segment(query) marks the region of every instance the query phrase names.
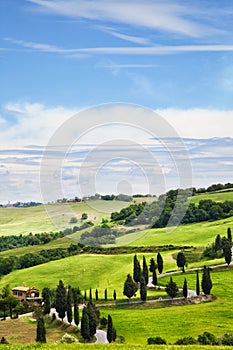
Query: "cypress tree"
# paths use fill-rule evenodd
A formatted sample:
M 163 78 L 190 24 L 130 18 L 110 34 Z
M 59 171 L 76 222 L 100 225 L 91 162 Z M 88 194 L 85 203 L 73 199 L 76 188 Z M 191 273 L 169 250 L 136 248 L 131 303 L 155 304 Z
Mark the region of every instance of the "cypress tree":
M 106 302 L 107 300 L 107 287 L 104 292 L 104 298 Z
M 67 293 L 63 283 L 62 280 L 60 280 L 56 290 L 55 303 L 55 308 L 58 314 L 59 318 L 61 318 L 63 322 L 67 308 Z
M 44 315 L 48 315 L 50 314 L 51 306 L 51 292 L 49 288 L 44 288 L 42 291 L 43 302 L 44 304 L 43 309 L 43 313 Z
M 167 285 L 165 289 L 168 295 L 169 295 L 173 300 L 174 296 L 175 298 L 178 292 L 178 288 L 175 282 L 173 282 L 172 277 L 170 277 L 170 281 Z
M 113 295 L 114 302 L 116 299 L 116 290 L 114 290 Z
M 155 287 L 156 286 L 158 281 L 157 276 L 156 269 L 154 269 L 152 277 L 152 283 Z
M 202 280 L 202 289 L 205 295 L 209 295 L 212 287 L 212 283 L 210 275 L 210 269 L 205 266 L 204 265 Z
M 150 265 L 149 270 L 152 274 L 153 272 L 157 267 L 156 263 L 155 262 L 154 258 L 151 258 L 150 261 Z
M 115 342 L 117 335 L 116 330 L 113 326 L 113 341 Z
M 183 290 L 183 295 L 185 299 L 186 299 L 188 295 L 188 291 L 187 282 L 186 278 L 184 279 Z
M 232 228 L 228 227 L 227 232 L 227 237 L 231 245 L 232 245 L 232 238 L 231 229 Z
M 37 341 L 35 342 L 46 343 L 46 332 L 44 323 L 44 319 L 41 317 L 40 317 L 37 322 L 36 340 Z
M 200 294 L 200 289 L 199 274 L 197 269 L 196 274 L 196 295 L 199 296 Z
M 107 339 L 110 344 L 113 340 L 114 335 L 113 326 L 112 318 L 109 314 L 108 316 L 108 320 L 107 331 Z
M 98 289 L 96 289 L 95 292 L 95 299 L 97 302 L 99 298 L 98 295 Z
M 130 274 L 128 274 L 126 280 L 124 284 L 123 294 L 130 300 L 131 297 L 136 293 L 138 289 L 137 285 L 133 280 Z
M 161 252 L 158 252 L 157 257 L 157 264 L 159 273 L 161 274 L 163 270 L 163 259 L 160 253 Z
M 134 281 L 138 283 L 139 282 L 140 282 L 141 269 L 140 264 L 137 258 L 137 257 L 135 253 L 134 260 L 133 276 Z
M 223 248 L 223 252 L 225 260 L 228 266 L 230 265 L 232 256 L 231 246 L 231 242 L 230 244 L 229 240 L 226 240 L 226 241 Z
M 146 286 L 148 283 L 149 279 L 148 274 L 149 276 L 148 269 L 148 268 L 145 256 L 143 256 L 143 275 L 145 282 Z
M 144 274 L 141 274 L 140 283 L 140 296 L 142 301 L 146 301 L 147 297 L 147 291 L 146 286 L 145 279 L 143 275 Z
M 72 301 L 71 286 L 68 286 L 67 301 L 67 319 L 70 324 L 72 323 Z
M 98 324 L 98 320 L 95 308 L 93 303 L 89 301 L 87 305 L 87 313 L 89 320 L 89 326 L 90 338 L 92 339 L 96 332 L 96 329 Z
M 83 297 L 84 301 L 87 301 L 87 294 L 85 289 L 84 294 L 84 299 Z
M 85 342 L 89 341 L 90 339 L 90 333 L 89 322 L 89 318 L 88 316 L 86 307 L 83 308 L 81 323 L 81 334 Z
M 78 301 L 78 297 L 77 290 L 75 289 L 73 289 L 73 294 L 74 310 L 74 321 L 76 326 L 80 325 L 79 324 L 79 312 Z
M 182 268 L 182 271 L 185 272 L 185 269 L 184 268 L 186 263 L 186 259 L 184 253 L 182 252 L 178 252 L 177 257 L 177 266 L 180 268 Z
M 89 301 L 92 301 L 92 289 L 90 287 L 89 294 Z
M 221 248 L 222 244 L 220 235 L 218 234 L 215 239 L 215 242 L 214 247 L 215 251 L 219 251 Z

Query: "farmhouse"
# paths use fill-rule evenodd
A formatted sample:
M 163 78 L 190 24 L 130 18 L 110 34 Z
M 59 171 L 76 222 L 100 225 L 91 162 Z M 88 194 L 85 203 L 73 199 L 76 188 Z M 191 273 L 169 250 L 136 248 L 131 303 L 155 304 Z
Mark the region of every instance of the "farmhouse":
M 33 287 L 21 286 L 16 286 L 18 287 L 14 287 L 12 290 L 14 297 L 15 297 L 22 302 L 25 301 L 38 301 L 36 302 L 42 301 L 42 297 L 39 296 L 39 291 L 37 288 Z

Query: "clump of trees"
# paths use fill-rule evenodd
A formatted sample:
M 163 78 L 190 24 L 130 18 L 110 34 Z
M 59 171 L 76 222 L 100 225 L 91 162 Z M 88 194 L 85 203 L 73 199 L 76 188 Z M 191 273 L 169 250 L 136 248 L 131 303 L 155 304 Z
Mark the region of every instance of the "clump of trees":
M 220 234 L 217 235 L 214 242 L 211 245 L 207 246 L 203 253 L 203 257 L 211 259 L 220 258 L 224 257 L 228 267 L 231 262 L 232 256 L 232 237 L 231 230 L 230 226 L 227 230 L 227 237 L 221 237 Z

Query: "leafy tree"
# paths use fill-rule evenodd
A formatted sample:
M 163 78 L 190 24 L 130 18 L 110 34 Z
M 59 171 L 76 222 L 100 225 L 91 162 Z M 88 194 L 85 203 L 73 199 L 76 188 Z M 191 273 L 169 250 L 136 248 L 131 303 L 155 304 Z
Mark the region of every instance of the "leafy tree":
M 167 284 L 165 289 L 167 293 L 172 299 L 175 298 L 178 292 L 178 288 L 175 282 L 174 283 L 171 276 L 170 278 L 170 282 Z
M 156 286 L 158 281 L 157 276 L 156 269 L 154 269 L 152 277 L 152 282 L 154 286 Z
M 188 291 L 187 282 L 186 278 L 184 279 L 183 290 L 183 295 L 185 299 L 186 299 L 188 295 Z
M 147 341 L 148 345 L 155 344 L 167 344 L 166 340 L 162 339 L 164 338 L 158 337 L 151 337 L 147 339 Z
M 66 290 L 62 281 L 63 280 L 60 280 L 56 290 L 55 303 L 55 308 L 58 314 L 59 318 L 61 318 L 63 322 L 67 308 L 67 295 Z
M 70 221 L 68 222 L 71 224 L 77 223 L 77 221 L 78 221 L 76 217 L 71 217 Z
M 88 218 L 88 214 L 86 213 L 82 213 L 81 220 L 86 220 Z
M 225 260 L 228 266 L 230 265 L 232 256 L 231 244 L 228 240 L 228 238 L 225 242 L 223 249 L 223 252 Z
M 98 289 L 96 289 L 95 292 L 95 299 L 97 302 L 99 298 L 98 293 Z
M 128 273 L 127 278 L 124 284 L 123 294 L 130 300 L 132 297 L 133 296 L 134 296 L 138 289 L 137 285 L 133 280 L 130 274 L 129 275 Z
M 67 319 L 70 324 L 72 323 L 72 293 L 71 286 L 68 286 L 67 301 Z
M 114 289 L 113 296 L 114 302 L 116 299 L 116 290 Z
M 200 289 L 199 274 L 197 269 L 196 274 L 196 295 L 199 296 L 200 294 Z
M 44 304 L 43 311 L 44 315 L 48 315 L 50 314 L 51 306 L 51 295 L 52 293 L 50 289 L 48 288 L 44 288 L 42 291 L 42 295 Z
M 137 258 L 136 254 L 135 253 L 134 260 L 133 275 L 134 281 L 138 283 L 139 282 L 140 282 L 141 269 L 139 261 Z
M 157 257 L 157 264 L 159 273 L 161 274 L 163 270 L 163 259 L 160 253 L 161 252 L 158 252 Z
M 227 237 L 231 245 L 232 245 L 232 238 L 231 229 L 232 228 L 228 227 L 227 232 Z
M 204 332 L 203 334 L 199 335 L 198 334 L 198 339 L 197 339 L 199 344 L 204 345 L 217 345 L 218 343 L 218 341 L 216 337 L 212 334 L 208 332 Z
M 182 268 L 182 271 L 185 272 L 185 269 L 184 268 L 186 263 L 186 259 L 184 253 L 182 252 L 178 252 L 177 257 L 177 266 L 180 268 Z
M 148 284 L 149 278 L 148 268 L 145 256 L 143 256 L 143 271 L 142 271 L 146 286 Z
M 110 344 L 113 341 L 114 333 L 112 318 L 109 314 L 108 316 L 108 320 L 107 331 L 107 339 Z
M 151 258 L 150 261 L 150 265 L 149 270 L 152 274 L 153 272 L 157 267 L 156 263 L 155 262 L 154 258 Z
M 233 335 L 231 333 L 228 333 L 224 334 L 221 340 L 221 344 L 224 345 L 233 346 Z
M 43 318 L 39 318 L 37 322 L 36 340 L 37 341 L 35 342 L 46 343 L 46 332 L 44 323 L 44 319 Z
M 144 274 L 141 274 L 140 283 L 140 296 L 142 301 L 146 301 L 147 297 L 147 291 L 146 286 L 145 279 L 143 275 Z
M 85 342 L 89 341 L 90 339 L 90 333 L 89 322 L 89 318 L 87 313 L 87 309 L 85 306 L 83 309 L 81 323 L 81 334 Z
M 205 266 L 204 265 L 202 280 L 202 289 L 205 295 L 209 295 L 212 288 L 212 283 L 210 275 L 210 269 Z

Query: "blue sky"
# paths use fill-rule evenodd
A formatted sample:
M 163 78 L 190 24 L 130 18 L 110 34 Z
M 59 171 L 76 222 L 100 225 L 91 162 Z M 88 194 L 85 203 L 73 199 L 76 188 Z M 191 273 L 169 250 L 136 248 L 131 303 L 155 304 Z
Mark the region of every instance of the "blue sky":
M 156 111 L 170 123 L 185 141 L 188 148 L 193 170 L 193 182 L 195 186 L 207 185 L 211 182 L 226 181 L 233 181 L 232 175 L 233 165 L 232 157 L 233 145 L 232 137 L 233 99 L 233 3 L 228 0 L 151 1 L 77 0 L 1 0 L 0 5 L 0 58 L 1 62 L 0 127 L 0 175 L 2 179 L 0 202 L 21 199 L 39 199 L 39 168 L 42 155 L 41 149 L 48 144 L 50 138 L 59 126 L 81 109 L 104 103 L 116 102 L 136 104 Z M 106 191 L 113 190 L 106 179 Z M 67 195 L 72 195 L 75 185 L 68 190 Z M 169 186 L 178 184 L 175 180 L 169 182 Z

